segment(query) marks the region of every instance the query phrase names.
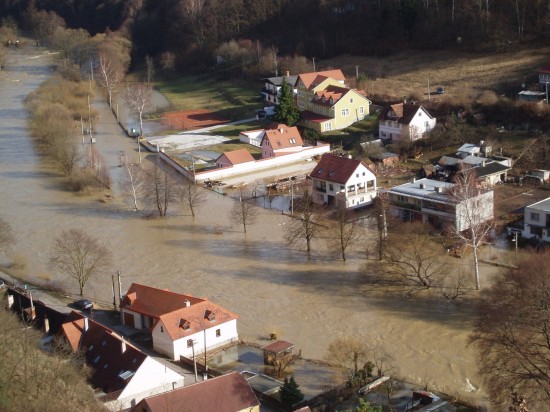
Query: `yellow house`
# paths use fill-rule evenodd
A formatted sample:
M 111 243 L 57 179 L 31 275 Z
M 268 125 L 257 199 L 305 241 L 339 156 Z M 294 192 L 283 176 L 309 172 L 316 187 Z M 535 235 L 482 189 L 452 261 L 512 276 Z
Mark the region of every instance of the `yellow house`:
M 301 117 L 300 123 L 309 128 L 322 132 L 343 129 L 360 120 L 369 114 L 370 101 L 366 97 L 366 92 L 345 87 L 345 78 L 341 70 L 331 70 L 329 71 L 300 74 L 297 81 L 297 102 Z

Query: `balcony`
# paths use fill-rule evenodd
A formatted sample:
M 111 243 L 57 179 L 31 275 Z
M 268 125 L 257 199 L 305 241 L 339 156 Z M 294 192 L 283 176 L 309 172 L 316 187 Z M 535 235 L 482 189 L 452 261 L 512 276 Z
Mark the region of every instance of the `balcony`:
M 326 193 L 326 187 L 314 187 L 315 191 L 318 192 L 322 193 Z
M 390 203 L 395 206 L 406 209 L 420 211 L 422 209 L 420 205 L 412 204 L 406 202 L 400 201 L 391 201 Z

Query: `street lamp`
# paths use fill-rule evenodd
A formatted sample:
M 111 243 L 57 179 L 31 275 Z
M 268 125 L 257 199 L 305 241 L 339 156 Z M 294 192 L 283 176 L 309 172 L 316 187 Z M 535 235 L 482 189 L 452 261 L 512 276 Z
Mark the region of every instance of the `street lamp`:
M 514 234 L 514 239 L 511 240 L 515 243 L 515 261 L 517 267 L 517 262 L 518 244 L 518 233 L 520 232 L 515 231 Z

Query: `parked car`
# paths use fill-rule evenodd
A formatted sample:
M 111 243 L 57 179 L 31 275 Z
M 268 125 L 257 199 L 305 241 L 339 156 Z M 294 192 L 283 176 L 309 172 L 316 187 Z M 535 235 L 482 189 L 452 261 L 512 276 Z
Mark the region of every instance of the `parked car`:
M 86 299 L 81 299 L 73 302 L 73 305 L 77 308 L 81 310 L 88 310 L 93 309 L 93 304 L 90 300 Z
M 443 88 L 444 87 L 438 87 L 436 91 L 437 94 L 444 94 L 445 92 Z

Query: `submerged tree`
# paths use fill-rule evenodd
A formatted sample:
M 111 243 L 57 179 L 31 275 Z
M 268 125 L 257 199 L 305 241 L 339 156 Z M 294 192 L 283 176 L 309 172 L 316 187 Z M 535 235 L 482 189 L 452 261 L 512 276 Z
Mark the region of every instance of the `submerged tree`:
M 252 197 L 251 191 L 245 188 L 241 188 L 239 192 L 239 196 L 238 201 L 234 203 L 231 213 L 231 218 L 234 222 L 243 226 L 244 233 L 248 232 L 247 231 L 247 226 L 251 224 L 255 223 L 257 216 L 258 210 L 256 206 L 250 201 Z
M 293 245 L 302 240 L 305 240 L 307 253 L 311 251 L 311 242 L 318 236 L 321 227 L 318 223 L 316 211 L 316 207 L 312 199 L 311 190 L 308 186 L 304 186 L 303 193 L 296 218 L 286 226 L 286 230 L 285 237 L 289 244 Z
M 362 227 L 357 221 L 349 222 L 349 214 L 347 209 L 345 203 L 340 203 L 336 209 L 334 215 L 334 221 L 330 223 L 328 234 L 328 243 L 331 250 L 337 251 L 341 256 L 343 261 L 346 261 L 346 251 L 358 242 L 362 236 Z
M 161 169 L 159 165 L 156 162 L 145 170 L 144 178 L 143 191 L 145 200 L 153 207 L 157 209 L 159 216 L 163 217 L 167 215 L 168 208 L 171 203 L 177 199 L 177 185 L 174 179 Z
M 196 184 L 187 179 L 185 179 L 183 183 L 179 185 L 180 199 L 181 203 L 187 207 L 190 211 L 193 217 L 195 217 L 196 212 L 200 207 L 206 200 L 206 193 L 204 189 Z
M 76 280 L 78 284 L 80 297 L 83 295 L 83 290 L 85 286 L 91 278 L 107 270 L 111 263 L 111 251 L 105 244 L 81 231 L 77 229 L 71 229 L 62 232 L 54 241 L 50 256 L 50 261 L 53 266 Z
M 547 251 L 541 254 L 532 254 L 520 262 L 517 268 L 508 269 L 495 280 L 492 287 L 482 292 L 482 299 L 477 308 L 477 315 L 471 340 L 479 348 L 480 371 L 483 376 L 492 399 L 504 403 L 508 401 L 511 392 L 519 394 L 526 399 L 533 410 L 545 410 L 550 403 L 550 256 Z

